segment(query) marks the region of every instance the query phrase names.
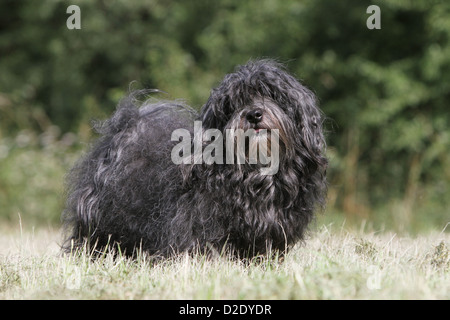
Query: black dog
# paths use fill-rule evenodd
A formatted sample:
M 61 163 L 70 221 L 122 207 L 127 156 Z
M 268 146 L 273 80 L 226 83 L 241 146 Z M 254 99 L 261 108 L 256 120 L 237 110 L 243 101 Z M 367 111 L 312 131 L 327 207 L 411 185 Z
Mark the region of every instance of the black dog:
M 240 257 L 249 257 L 275 250 L 284 251 L 303 238 L 306 228 L 314 216 L 314 211 L 324 205 L 326 192 L 326 174 L 327 161 L 324 154 L 326 146 L 322 130 L 322 116 L 313 93 L 301 84 L 280 65 L 270 60 L 262 60 L 248 63 L 225 77 L 220 85 L 214 89 L 199 114 L 178 102 L 144 102 L 139 109 L 136 92 L 123 100 L 112 118 L 99 125 L 97 129 L 102 136 L 84 158 L 75 165 L 68 177 L 68 199 L 63 218 L 67 236 L 64 247 L 68 251 L 86 244 L 90 249 L 116 246 L 127 255 L 132 255 L 138 247 L 153 255 L 168 256 L 185 251 L 229 250 Z M 251 153 L 259 147 L 261 153 Z M 239 146 L 239 136 L 244 137 Z

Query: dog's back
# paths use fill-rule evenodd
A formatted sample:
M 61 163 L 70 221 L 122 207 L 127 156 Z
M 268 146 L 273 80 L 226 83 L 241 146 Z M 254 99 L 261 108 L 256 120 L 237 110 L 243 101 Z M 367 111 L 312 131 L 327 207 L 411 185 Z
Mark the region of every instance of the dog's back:
M 161 217 L 161 213 L 173 212 L 174 200 L 178 195 L 180 186 L 172 182 L 181 180 L 181 172 L 171 164 L 171 133 L 178 128 L 190 128 L 195 113 L 180 102 L 148 102 L 139 107 L 134 94 L 122 101 L 114 115 L 108 120 L 96 125 L 96 129 L 101 135 L 84 157 L 77 162 L 67 177 L 67 204 L 63 215 L 66 237 L 63 247 L 67 252 L 87 244 L 89 249 L 101 250 L 109 245 L 120 242 L 120 249 L 131 255 L 137 244 L 150 253 L 155 252 L 160 246 L 161 237 L 156 235 L 161 232 L 153 232 L 149 228 L 163 230 L 167 217 Z

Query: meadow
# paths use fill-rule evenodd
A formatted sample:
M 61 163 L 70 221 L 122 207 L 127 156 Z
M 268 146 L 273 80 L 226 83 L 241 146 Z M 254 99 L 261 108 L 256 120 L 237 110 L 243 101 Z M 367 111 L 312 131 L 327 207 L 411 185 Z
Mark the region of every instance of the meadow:
M 432 233 L 415 237 L 400 236 L 392 232 L 375 233 L 347 230 L 344 226 L 322 225 L 313 230 L 306 242 L 297 246 L 285 256 L 283 260 L 266 257 L 246 263 L 219 256 L 210 258 L 200 255 L 191 256 L 185 255 L 155 263 L 144 254 L 133 260 L 120 256 L 115 258 L 110 254 L 106 254 L 95 260 L 86 254 L 62 256 L 59 249 L 60 234 L 58 229 L 46 228 L 24 231 L 20 227 L 3 229 L 0 236 L 0 299 L 249 299 L 450 299 L 450 256 L 449 252 L 450 234 L 443 232 Z

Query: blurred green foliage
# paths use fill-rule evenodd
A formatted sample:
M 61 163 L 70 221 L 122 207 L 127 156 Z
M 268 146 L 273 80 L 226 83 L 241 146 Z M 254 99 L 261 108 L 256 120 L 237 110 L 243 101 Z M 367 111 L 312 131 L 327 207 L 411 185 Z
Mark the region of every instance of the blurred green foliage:
M 23 130 L 13 138 L 4 138 L 0 143 L 0 201 L 1 205 L 0 214 L 1 221 L 7 221 L 13 223 L 21 221 L 27 226 L 52 224 L 59 223 L 61 211 L 63 203 L 63 178 L 67 170 L 74 162 L 79 153 L 74 151 L 72 147 L 76 140 L 75 134 L 66 134 L 60 138 L 59 128 L 55 126 L 49 126 L 46 131 L 38 135 L 28 130 Z
M 0 216 L 12 218 L 19 213 L 27 217 L 41 217 L 43 221 L 58 221 L 62 202 L 62 177 L 73 161 L 78 139 L 86 143 L 92 136 L 89 119 L 106 117 L 130 88 L 157 88 L 168 93 L 163 99 L 183 98 L 198 109 L 206 100 L 210 91 L 235 65 L 242 64 L 253 58 L 269 57 L 278 59 L 317 93 L 327 118 L 330 190 L 329 211 L 342 213 L 347 220 L 367 219 L 377 225 L 412 231 L 427 227 L 443 227 L 450 219 L 450 109 L 450 2 L 446 1 L 284 0 L 239 1 L 235 0 L 160 1 L 114 0 L 106 1 L 2 0 L 0 8 Z M 366 26 L 367 6 L 377 4 L 381 10 L 381 30 L 369 30 Z M 81 30 L 67 30 L 67 6 L 77 4 L 81 10 Z M 51 145 L 41 140 L 46 136 L 52 136 Z

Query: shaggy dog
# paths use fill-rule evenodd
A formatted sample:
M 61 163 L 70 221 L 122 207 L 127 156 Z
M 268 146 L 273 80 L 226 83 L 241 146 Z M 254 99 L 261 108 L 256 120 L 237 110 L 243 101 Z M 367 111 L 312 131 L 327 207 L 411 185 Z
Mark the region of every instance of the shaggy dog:
M 228 74 L 211 95 L 199 113 L 178 102 L 138 102 L 139 93 L 133 93 L 121 102 L 112 118 L 96 126 L 101 136 L 88 153 L 74 166 L 67 179 L 67 205 L 63 215 L 66 237 L 63 247 L 68 251 L 85 246 L 92 250 L 114 246 L 127 255 L 133 255 L 138 248 L 152 255 L 167 257 L 182 252 L 228 251 L 237 256 L 246 258 L 275 251 L 282 252 L 304 238 L 305 231 L 318 208 L 324 205 L 327 161 L 324 154 L 326 146 L 322 130 L 323 118 L 314 94 L 286 71 L 282 65 L 270 60 L 260 60 L 238 67 L 234 73 Z M 252 153 L 259 145 L 260 153 Z

